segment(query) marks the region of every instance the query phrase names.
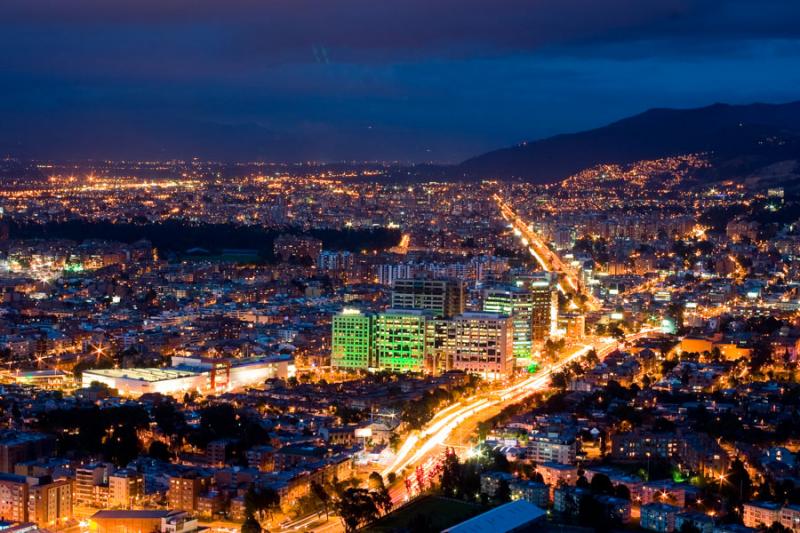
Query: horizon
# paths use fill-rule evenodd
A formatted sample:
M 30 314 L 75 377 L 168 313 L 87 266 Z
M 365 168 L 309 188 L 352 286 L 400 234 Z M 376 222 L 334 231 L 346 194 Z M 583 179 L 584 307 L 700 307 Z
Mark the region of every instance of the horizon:
M 206 163 L 213 163 L 225 165 L 245 164 L 252 165 L 263 165 L 281 167 L 301 167 L 347 165 L 372 165 L 406 167 L 431 165 L 432 166 L 451 167 L 456 166 L 472 158 L 496 151 L 541 141 L 556 137 L 573 135 L 600 129 L 654 111 L 690 111 L 706 109 L 720 106 L 731 107 L 776 106 L 800 104 L 800 99 L 791 99 L 786 101 L 776 102 L 754 101 L 749 103 L 735 104 L 718 101 L 697 107 L 649 107 L 633 114 L 612 119 L 607 122 L 581 130 L 560 132 L 544 137 L 521 140 L 513 144 L 494 147 L 455 161 L 412 161 L 380 159 L 303 160 L 255 159 L 218 159 L 195 156 L 157 159 L 149 158 L 132 159 L 128 158 L 58 158 L 18 157 L 10 153 L 2 155 L 1 160 L 14 160 L 28 162 L 67 164 L 72 163 L 153 163 L 190 162 L 194 160 Z

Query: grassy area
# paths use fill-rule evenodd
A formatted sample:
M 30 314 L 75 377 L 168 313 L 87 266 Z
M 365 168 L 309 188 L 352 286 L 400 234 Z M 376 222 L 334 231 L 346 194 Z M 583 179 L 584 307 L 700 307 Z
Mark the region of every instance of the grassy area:
M 387 515 L 374 524 L 364 530 L 371 533 L 385 533 L 397 531 L 414 531 L 414 525 L 419 525 L 422 520 L 431 531 L 438 531 L 468 519 L 484 511 L 482 506 L 453 499 L 436 496 L 423 496 L 417 500 Z

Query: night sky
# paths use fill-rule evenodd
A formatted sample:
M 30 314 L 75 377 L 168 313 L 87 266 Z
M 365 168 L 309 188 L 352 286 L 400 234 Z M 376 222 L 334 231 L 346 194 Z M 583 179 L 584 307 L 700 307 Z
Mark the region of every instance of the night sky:
M 196 156 L 219 159 L 456 161 L 483 151 L 549 135 L 594 127 L 654 107 L 692 107 L 715 103 L 783 102 L 800 99 L 800 0 L 159 0 L 1 0 L 0 7 L 0 152 L 4 155 L 46 158 L 167 158 Z

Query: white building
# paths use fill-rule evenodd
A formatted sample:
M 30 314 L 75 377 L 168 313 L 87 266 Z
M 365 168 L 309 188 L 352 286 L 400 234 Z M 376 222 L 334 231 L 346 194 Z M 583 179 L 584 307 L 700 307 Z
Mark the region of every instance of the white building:
M 552 462 L 564 464 L 574 464 L 576 459 L 577 445 L 577 440 L 573 437 L 566 437 L 562 436 L 557 433 L 535 433 L 529 438 L 526 450 L 526 458 L 537 463 L 541 463 Z
M 778 503 L 768 502 L 752 501 L 743 504 L 743 524 L 748 527 L 755 528 L 759 527 L 760 525 L 769 526 L 776 522 L 781 522 L 781 507 Z
M 136 397 L 149 393 L 158 393 L 166 395 L 182 395 L 188 392 L 195 391 L 200 394 L 217 394 L 249 386 L 260 384 L 271 378 L 287 378 L 295 371 L 291 356 L 279 355 L 275 356 L 240 359 L 187 357 L 175 356 L 172 360 L 173 366 L 168 368 L 110 369 L 94 369 L 84 371 L 82 375 L 82 386 L 87 387 L 96 382 L 102 383 L 111 388 L 116 389 L 123 395 Z

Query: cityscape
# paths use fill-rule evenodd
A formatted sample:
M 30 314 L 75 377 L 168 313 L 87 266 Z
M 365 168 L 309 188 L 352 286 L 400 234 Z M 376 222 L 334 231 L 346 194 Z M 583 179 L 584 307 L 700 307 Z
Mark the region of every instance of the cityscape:
M 0 91 L 7 120 L 0 133 L 0 533 L 515 532 L 800 533 L 800 112 L 795 75 L 781 68 L 800 65 L 799 7 L 790 2 L 739 0 L 717 10 L 702 2 L 518 3 L 373 4 L 347 0 L 338 10 L 323 2 L 265 5 L 247 2 L 106 3 L 78 0 L 70 8 L 52 2 L 11 0 L 0 12 L 2 58 Z M 585 95 L 604 92 L 632 69 L 641 77 L 634 92 L 586 107 Z M 504 85 L 509 70 L 520 70 L 513 87 L 537 93 L 523 111 L 505 107 L 526 102 Z M 428 76 L 431 65 L 454 82 L 445 99 Z M 636 47 L 659 68 L 648 71 L 635 51 L 617 58 L 619 43 Z M 602 80 L 590 76 L 602 54 L 614 55 Z M 546 68 L 540 86 L 521 71 Z M 741 56 L 724 51 L 732 42 L 751 47 Z M 566 55 L 587 69 L 564 72 Z M 533 140 L 513 141 L 527 125 Z M 496 111 L 476 112 L 476 101 Z

